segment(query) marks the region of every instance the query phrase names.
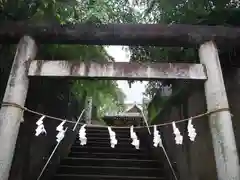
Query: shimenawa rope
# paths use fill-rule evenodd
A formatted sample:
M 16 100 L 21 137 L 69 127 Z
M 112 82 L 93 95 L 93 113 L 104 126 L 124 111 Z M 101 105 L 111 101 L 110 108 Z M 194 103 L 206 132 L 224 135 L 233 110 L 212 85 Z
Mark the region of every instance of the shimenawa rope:
M 191 118 L 192 120 L 201 118 L 202 117 L 213 114 L 214 113 L 224 111 L 229 111 L 229 108 L 221 108 L 217 109 L 200 114 L 196 115 L 189 118 L 173 121 L 165 123 L 157 124 L 155 125 L 158 127 L 163 126 L 172 125 L 172 122 L 179 123 L 188 121 Z M 60 121 L 64 121 L 66 120 L 66 122 L 73 123 L 75 124 L 77 122 L 73 121 L 70 121 L 65 119 L 60 118 L 48 115 L 32 110 L 26 107 L 21 106 L 15 103 L 6 102 L 2 102 L 2 106 L 9 106 L 16 107 L 28 112 L 42 116 L 45 116 L 47 118 L 56 120 Z M 107 127 L 109 126 L 102 125 L 86 125 L 89 127 Z M 110 126 L 112 128 L 131 128 L 128 126 Z M 146 128 L 147 126 L 136 126 L 138 127 L 133 127 L 136 128 Z M 83 125 L 83 123 L 79 123 L 79 125 Z M 153 127 L 153 125 L 148 126 L 150 127 Z

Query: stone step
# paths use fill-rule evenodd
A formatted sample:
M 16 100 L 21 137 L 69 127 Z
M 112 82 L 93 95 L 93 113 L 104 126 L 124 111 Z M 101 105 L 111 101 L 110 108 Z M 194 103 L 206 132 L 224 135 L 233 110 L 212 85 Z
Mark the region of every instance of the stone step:
M 84 147 L 111 147 L 110 140 L 105 142 L 99 141 L 95 140 L 97 141 L 87 141 L 87 144 L 83 146 L 80 143 L 80 141 L 74 141 L 76 142 L 72 145 L 75 147 L 79 147 L 77 146 Z M 126 141 L 122 141 L 118 140 L 118 142 L 115 146 L 115 148 L 128 148 L 132 149 L 132 147 L 134 147 L 131 143 L 131 141 L 127 142 Z M 141 145 L 140 146 L 141 148 Z
M 69 157 L 74 157 L 91 158 L 109 158 L 126 159 L 149 159 L 149 158 L 148 154 L 144 153 L 107 153 L 93 152 L 95 153 L 87 152 L 71 152 L 69 155 Z
M 120 176 L 102 175 L 86 175 L 68 174 L 57 174 L 54 178 L 54 180 L 117 180 L 115 179 L 123 180 L 127 180 L 125 179 L 132 180 L 164 180 L 166 179 L 162 177 L 158 177 L 138 176 Z
M 97 152 L 114 153 L 140 153 L 138 152 L 142 153 L 145 152 L 147 153 L 147 149 L 145 148 L 141 148 L 137 149 L 136 150 L 134 146 L 125 147 L 111 148 L 110 146 L 108 147 L 99 147 L 83 146 L 79 145 L 77 146 L 72 146 L 71 151 L 74 152 Z
M 152 168 L 126 167 L 122 167 L 102 166 L 84 166 L 78 167 L 76 166 L 62 165 L 58 170 L 57 174 L 72 174 L 85 175 L 89 174 L 94 175 L 106 175 L 123 176 L 121 175 L 128 176 L 136 176 L 134 175 L 143 176 L 154 177 L 158 177 L 163 173 L 163 169 L 157 168 Z
M 138 159 L 128 159 L 104 158 L 85 158 L 71 157 L 67 157 L 61 161 L 61 165 L 78 166 L 78 167 L 87 166 L 100 166 L 105 167 L 103 166 L 122 167 L 134 167 L 149 168 L 153 168 L 160 167 L 162 166 L 158 163 L 159 162 L 154 160 Z

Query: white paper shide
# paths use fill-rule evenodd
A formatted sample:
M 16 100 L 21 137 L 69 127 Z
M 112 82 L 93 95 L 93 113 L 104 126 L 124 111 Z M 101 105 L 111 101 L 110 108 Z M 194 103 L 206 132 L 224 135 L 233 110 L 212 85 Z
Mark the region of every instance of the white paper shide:
M 140 144 L 140 140 L 139 142 L 137 135 L 136 136 L 136 132 L 134 132 L 133 127 L 132 125 L 130 128 L 130 136 L 132 140 L 132 143 L 130 143 L 134 146 L 135 146 L 136 149 L 139 149 Z
M 81 146 L 86 145 L 87 141 L 86 132 L 86 127 L 85 129 L 86 125 L 85 123 L 84 125 L 82 125 L 79 131 L 79 137 L 80 145 L 83 145 Z
M 108 128 L 110 139 L 110 143 L 112 148 L 115 148 L 115 146 L 118 142 L 116 138 L 116 133 L 111 129 L 113 128 L 109 127 Z
M 46 117 L 44 116 L 43 116 L 36 122 L 37 126 L 37 127 L 35 131 L 35 136 L 39 136 L 41 134 L 46 134 L 47 133 L 44 126 L 43 121 L 43 119 Z
M 192 118 L 190 118 L 188 122 L 188 127 L 187 125 L 189 139 L 192 141 L 195 141 L 196 135 L 197 135 L 196 130 L 193 126 L 192 122 Z
M 162 147 L 164 150 L 163 141 L 163 136 L 161 136 L 158 126 L 163 126 L 163 124 L 161 125 L 153 125 L 153 146 L 156 147 Z M 178 123 L 183 122 L 183 120 L 181 120 L 176 122 L 174 121 L 166 125 L 172 125 L 175 142 L 178 146 L 179 145 L 183 144 L 183 137 L 179 129 L 176 125 Z M 64 124 L 65 124 L 67 120 L 62 120 L 62 122 L 55 128 L 58 132 L 56 136 L 56 140 L 59 144 L 65 136 L 66 131 L 68 127 L 67 126 L 64 130 Z M 44 126 L 43 121 L 45 117 L 49 117 L 47 115 L 43 115 L 36 123 L 37 126 L 35 130 L 35 136 L 39 136 L 41 134 L 47 134 L 47 133 Z M 192 123 L 193 118 L 189 118 L 188 120 L 187 118 L 188 123 L 187 128 L 188 134 L 190 141 L 195 141 L 197 134 L 196 130 L 193 124 Z M 115 147 L 118 143 L 118 141 L 116 137 L 116 132 L 112 129 L 114 128 L 115 129 L 119 127 L 114 127 L 106 126 L 103 128 L 107 128 L 108 130 L 110 140 L 110 144 L 111 148 L 115 148 Z M 80 144 L 81 145 L 83 146 L 87 144 L 87 136 L 86 138 L 87 133 L 86 130 L 87 124 L 83 124 L 79 130 L 79 134 L 78 132 Z M 131 144 L 137 149 L 141 148 L 140 147 L 140 141 L 135 131 L 134 132 L 134 127 L 133 124 L 130 128 L 130 137 L 132 141 Z M 146 128 L 144 127 L 139 127 L 142 128 Z M 125 127 L 128 128 L 130 127 Z
M 63 139 L 65 135 L 65 131 L 63 125 L 67 122 L 65 121 L 67 120 L 63 121 L 58 125 L 56 129 L 58 132 L 58 134 L 56 136 L 57 139 L 55 140 L 58 142 L 62 141 L 62 139 Z
M 159 147 L 157 146 L 162 147 L 163 147 L 161 136 L 158 130 L 156 125 L 154 125 L 154 130 L 153 145 L 155 147 Z
M 180 132 L 178 128 L 177 128 L 175 123 L 173 120 L 172 124 L 173 130 L 174 135 L 175 133 L 175 140 L 176 144 L 182 144 L 183 142 L 183 137 Z

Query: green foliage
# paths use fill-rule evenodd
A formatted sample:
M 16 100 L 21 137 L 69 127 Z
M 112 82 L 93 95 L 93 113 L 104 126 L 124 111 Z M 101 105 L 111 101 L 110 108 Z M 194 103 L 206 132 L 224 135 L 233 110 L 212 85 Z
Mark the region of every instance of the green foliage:
M 116 83 L 116 82 L 108 80 L 97 80 L 99 81 L 93 80 L 80 80 L 75 82 L 72 88 L 72 90 L 76 96 L 80 98 L 80 99 L 84 98 L 81 96 L 85 95 L 90 96 L 93 98 L 93 104 L 100 107 L 98 107 L 98 112 L 99 116 L 101 116 L 107 112 L 111 111 L 109 110 L 116 111 L 121 110 L 122 106 L 121 104 L 125 103 L 124 102 L 125 96 L 123 92 L 118 87 Z
M 37 0 L 2 0 L 0 3 L 0 20 L 27 20 L 35 23 L 39 23 L 47 21 L 53 23 L 69 24 L 80 23 L 92 23 L 96 24 L 107 23 L 175 23 L 202 24 L 207 24 L 211 25 L 222 24 L 230 26 L 233 25 L 239 25 L 240 10 L 238 9 L 239 5 L 239 1 L 221 0 L 160 0 L 143 0 L 133 1 L 137 4 L 131 5 L 128 0 Z M 120 104 L 123 104 L 124 95 L 113 81 L 87 81 L 79 80 L 70 83 L 70 87 L 76 98 L 82 98 L 87 95 L 93 97 L 94 104 L 99 107 L 98 112 L 102 114 L 107 111 L 119 110 Z M 92 61 L 97 61 L 102 62 L 111 61 L 112 59 L 106 52 L 103 46 L 64 45 L 41 45 L 37 58 L 46 59 Z M 196 48 L 168 47 L 155 47 L 136 46 L 130 47 L 131 57 L 131 61 L 144 62 L 165 62 L 169 61 L 174 62 L 198 62 L 198 57 Z M 160 82 L 149 82 L 146 89 L 146 95 L 152 98 L 162 85 L 173 83 L 168 81 L 162 81 Z M 4 46 L 1 46 L 1 53 L 8 52 Z
M 141 5 L 142 9 L 144 9 L 141 20 L 142 23 L 159 23 L 170 24 L 174 23 L 189 24 L 197 24 L 218 25 L 233 26 L 239 25 L 240 10 L 238 9 L 240 5 L 239 1 L 225 0 L 181 0 L 139 0 L 137 5 Z M 134 47 L 130 47 L 131 55 L 131 61 L 144 62 L 148 61 L 155 62 L 198 62 L 197 47 L 189 49 L 190 48 L 174 47 L 148 47 L 136 46 Z M 169 84 L 174 82 L 166 81 L 150 82 L 147 85 L 145 94 L 150 97 L 153 98 L 156 93 L 160 89 L 162 85 Z M 159 107 L 162 107 L 166 105 L 168 101 L 160 97 L 156 100 L 163 103 L 157 104 L 154 108 L 153 105 L 150 109 L 150 114 L 155 114 L 159 111 Z M 221 53 L 225 51 L 224 49 L 220 49 Z
M 27 20 L 35 23 L 48 22 L 59 24 L 59 23 L 63 24 L 85 23 L 105 23 L 114 22 L 118 23 L 123 22 L 132 22 L 136 21 L 133 11 L 126 0 L 104 0 L 100 1 L 90 0 L 86 1 L 76 0 L 16 0 L 14 1 L 7 0 L 3 1 L 0 1 L 0 20 L 12 20 L 16 21 L 21 20 Z M 120 110 L 124 100 L 125 96 L 114 81 L 92 81 L 79 80 L 69 83 L 69 87 L 77 99 L 81 100 L 85 96 L 93 96 L 93 102 L 98 108 L 98 112 L 101 114 L 111 109 Z M 66 45 L 60 45 L 56 44 L 54 45 L 41 45 L 38 54 L 38 59 L 65 60 L 94 61 L 103 62 L 112 61 L 112 57 L 109 56 L 103 46 Z M 54 90 L 56 91 L 59 87 L 48 87 L 49 91 Z M 67 97 L 62 97 L 63 100 L 68 99 Z

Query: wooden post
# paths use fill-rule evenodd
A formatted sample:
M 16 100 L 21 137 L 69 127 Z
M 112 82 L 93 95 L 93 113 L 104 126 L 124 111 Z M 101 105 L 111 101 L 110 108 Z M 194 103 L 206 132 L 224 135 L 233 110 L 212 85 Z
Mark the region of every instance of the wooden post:
M 36 46 L 34 41 L 31 37 L 25 36 L 20 40 L 18 45 L 10 74 L 5 93 L 3 101 L 6 102 L 15 103 L 19 105 L 24 106 L 27 94 L 28 86 L 29 82 L 28 75 L 28 70 L 31 60 L 35 58 L 36 52 Z M 22 120 L 22 110 L 19 108 L 11 106 L 3 106 L 0 111 L 0 180 L 8 180 L 10 170 L 13 156 L 14 154 L 15 146 L 18 134 L 21 118 Z
M 87 96 L 86 100 L 85 111 L 85 119 L 87 124 L 91 124 L 92 116 L 92 105 L 93 107 L 92 102 L 92 97 L 91 96 Z
M 234 133 L 233 130 L 231 118 L 231 115 L 229 111 L 223 111 L 214 113 L 209 116 L 209 121 L 212 137 L 215 156 L 218 178 L 218 180 L 239 180 L 239 162 Z M 206 96 L 207 108 L 209 111 L 221 108 L 229 108 L 229 106 L 226 92 L 223 77 L 220 63 L 217 48 L 213 42 L 206 42 L 200 46 L 199 52 L 200 62 L 205 65 L 207 73 L 208 79 L 205 83 L 205 92 Z

